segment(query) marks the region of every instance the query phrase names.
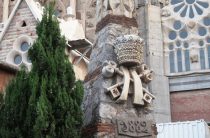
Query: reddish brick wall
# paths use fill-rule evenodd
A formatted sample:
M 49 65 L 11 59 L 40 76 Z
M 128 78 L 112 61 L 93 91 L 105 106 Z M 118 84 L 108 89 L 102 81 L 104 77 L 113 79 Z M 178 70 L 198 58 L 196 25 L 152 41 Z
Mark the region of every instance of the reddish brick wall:
M 2 92 L 8 83 L 11 78 L 14 77 L 14 74 L 0 69 L 0 92 Z
M 209 122 L 210 120 L 210 89 L 205 89 L 207 90 L 202 90 L 183 92 L 175 92 L 171 93 L 170 97 L 171 103 L 171 109 L 172 121 L 182 121 L 193 120 L 204 119 Z

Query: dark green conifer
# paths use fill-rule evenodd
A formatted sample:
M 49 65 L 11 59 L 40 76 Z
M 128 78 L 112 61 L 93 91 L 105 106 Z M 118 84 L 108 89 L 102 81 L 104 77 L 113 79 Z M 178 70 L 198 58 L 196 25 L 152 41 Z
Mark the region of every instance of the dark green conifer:
M 80 131 L 82 123 L 82 112 L 80 107 L 82 102 L 83 94 L 83 88 L 81 82 L 75 80 L 75 75 L 72 66 L 69 62 L 68 58 L 65 54 L 66 43 L 65 38 L 61 36 L 58 22 L 53 15 L 54 11 L 51 5 L 50 8 L 46 8 L 41 22 L 37 26 L 37 33 L 38 37 L 29 52 L 29 55 L 33 65 L 32 69 L 28 74 L 23 70 L 18 73 L 15 79 L 12 80 L 6 89 L 6 94 L 4 103 L 0 110 L 0 138 L 76 138 L 80 137 Z

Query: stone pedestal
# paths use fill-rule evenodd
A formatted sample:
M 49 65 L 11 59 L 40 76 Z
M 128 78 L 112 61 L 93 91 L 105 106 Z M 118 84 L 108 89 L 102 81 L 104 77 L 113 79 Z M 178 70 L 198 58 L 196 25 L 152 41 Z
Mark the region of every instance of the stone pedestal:
M 151 138 L 155 137 L 156 132 L 156 128 L 154 124 L 151 112 L 151 108 L 147 104 L 142 106 L 133 104 L 134 98 L 133 93 L 131 93 L 132 89 L 129 89 L 128 97 L 126 101 L 119 103 L 111 97 L 106 88 L 111 86 L 116 83 L 119 78 L 115 75 L 114 77 L 108 78 L 104 77 L 102 74 L 103 65 L 104 61 L 113 61 L 118 63 L 116 55 L 114 51 L 114 46 L 117 37 L 130 34 L 134 35 L 138 35 L 137 23 L 133 17 L 126 17 L 126 15 L 115 15 L 109 11 L 105 17 L 103 14 L 103 18 L 98 22 L 96 35 L 97 37 L 91 56 L 89 65 L 88 74 L 85 80 L 85 94 L 83 106 L 85 115 L 84 120 L 83 137 L 88 138 L 96 137 L 99 138 L 125 138 L 138 137 Z M 99 0 L 97 5 L 100 9 L 100 0 Z M 133 13 L 133 11 L 130 12 Z

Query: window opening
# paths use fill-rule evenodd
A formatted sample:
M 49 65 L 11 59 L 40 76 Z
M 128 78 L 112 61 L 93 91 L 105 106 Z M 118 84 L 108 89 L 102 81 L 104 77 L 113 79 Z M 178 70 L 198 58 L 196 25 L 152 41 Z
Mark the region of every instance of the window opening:
M 16 55 L 14 58 L 14 62 L 17 66 L 18 65 L 22 62 L 22 57 L 20 55 Z
M 205 69 L 206 68 L 205 65 L 205 53 L 203 48 L 201 49 L 200 50 L 200 63 L 201 69 Z
M 29 49 L 29 44 L 26 42 L 24 42 L 22 43 L 20 49 L 21 47 L 21 51 L 25 52 L 26 51 Z
M 210 44 L 207 48 L 208 54 L 208 58 L 209 68 L 210 70 Z
M 25 21 L 23 21 L 21 27 L 26 27 L 27 25 Z
M 178 72 L 182 72 L 182 53 L 181 49 L 178 49 L 177 52 L 177 60 L 178 68 Z
M 169 55 L 170 67 L 170 72 L 173 73 L 175 72 L 175 68 L 174 57 L 174 51 L 170 51 Z
M 189 50 L 188 49 L 184 51 L 185 55 L 185 67 L 186 71 L 190 71 L 190 57 Z

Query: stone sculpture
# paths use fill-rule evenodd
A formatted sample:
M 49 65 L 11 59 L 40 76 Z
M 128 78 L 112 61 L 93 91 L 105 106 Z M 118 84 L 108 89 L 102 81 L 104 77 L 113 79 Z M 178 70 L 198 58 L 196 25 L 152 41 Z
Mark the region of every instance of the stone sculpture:
M 112 98 L 116 100 L 117 103 L 125 102 L 127 99 L 131 84 L 132 84 L 134 92 L 133 91 L 134 99 L 133 103 L 136 105 L 145 105 L 145 102 L 149 104 L 151 103 L 152 99 L 156 98 L 147 90 L 147 89 L 143 87 L 142 83 L 148 84 L 152 79 L 152 73 L 153 71 L 148 68 L 144 63 L 143 65 L 143 41 L 139 36 L 133 35 L 124 35 L 126 36 L 118 37 L 115 44 L 115 53 L 116 53 L 119 65 L 119 69 L 116 62 L 112 61 L 105 61 L 103 65 L 102 73 L 105 78 L 110 78 L 114 76 L 115 74 L 119 76 L 123 77 L 123 81 L 118 82 L 112 86 L 106 88 L 106 91 L 110 93 Z M 119 90 L 120 87 L 122 87 L 122 91 Z

